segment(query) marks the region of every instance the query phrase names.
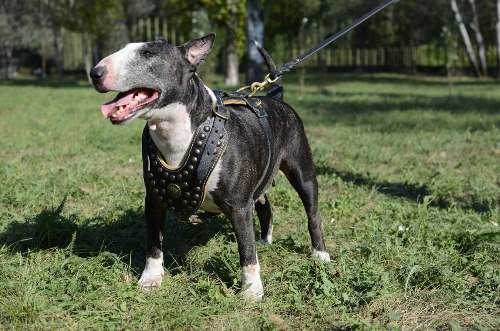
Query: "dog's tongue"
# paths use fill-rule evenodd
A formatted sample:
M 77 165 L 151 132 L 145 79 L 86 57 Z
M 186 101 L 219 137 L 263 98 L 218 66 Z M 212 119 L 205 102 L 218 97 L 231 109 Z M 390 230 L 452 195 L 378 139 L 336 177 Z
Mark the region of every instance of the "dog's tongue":
M 102 105 L 101 107 L 101 111 L 104 117 L 108 118 L 109 117 L 114 113 L 117 111 L 120 106 L 127 106 L 132 100 L 134 96 L 134 91 L 129 91 L 131 92 L 123 92 L 118 94 L 115 99 L 109 102 Z

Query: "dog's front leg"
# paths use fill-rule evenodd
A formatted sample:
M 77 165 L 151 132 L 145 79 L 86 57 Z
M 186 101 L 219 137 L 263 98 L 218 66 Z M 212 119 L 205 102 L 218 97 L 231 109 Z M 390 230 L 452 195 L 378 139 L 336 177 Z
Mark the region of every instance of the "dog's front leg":
M 164 226 L 166 215 L 166 207 L 147 192 L 145 200 L 145 211 L 146 233 L 147 240 L 146 247 L 146 265 L 138 282 L 141 287 L 146 288 L 157 287 L 161 285 L 163 274 L 164 276 L 162 244 Z
M 261 300 L 263 296 L 263 287 L 260 276 L 260 269 L 256 249 L 256 242 L 252 217 L 253 209 L 253 204 L 249 204 L 243 207 L 231 208 L 230 215 L 227 215 L 230 219 L 236 236 L 240 258 L 240 264 L 242 272 L 242 290 L 240 293 L 241 296 L 252 300 Z

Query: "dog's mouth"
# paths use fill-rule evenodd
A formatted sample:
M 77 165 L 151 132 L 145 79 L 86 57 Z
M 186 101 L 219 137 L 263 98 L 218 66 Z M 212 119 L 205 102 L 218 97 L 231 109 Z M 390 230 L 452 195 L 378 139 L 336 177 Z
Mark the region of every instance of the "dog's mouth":
M 114 124 L 120 124 L 130 119 L 141 109 L 158 99 L 159 94 L 156 90 L 144 88 L 137 88 L 125 92 L 121 92 L 111 101 L 102 105 L 101 110 L 102 114 Z

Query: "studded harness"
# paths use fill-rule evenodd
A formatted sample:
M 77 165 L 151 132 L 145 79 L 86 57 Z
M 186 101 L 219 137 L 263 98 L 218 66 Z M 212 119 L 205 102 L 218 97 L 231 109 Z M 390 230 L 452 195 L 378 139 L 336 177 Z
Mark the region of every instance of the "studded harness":
M 272 139 L 272 132 L 267 118 L 267 114 L 259 98 L 249 98 L 244 94 L 236 92 L 231 94 L 221 91 L 214 91 L 216 101 L 213 111 L 213 116 L 209 117 L 206 121 L 196 128 L 187 156 L 181 166 L 176 169 L 170 168 L 163 158 L 149 133 L 148 124 L 144 128 L 142 138 L 142 147 L 144 174 L 144 179 L 147 191 L 164 204 L 170 212 L 174 213 L 178 219 L 186 219 L 197 212 L 203 202 L 206 191 L 206 185 L 209 177 L 227 146 L 228 136 L 225 126 L 231 115 L 229 106 L 240 105 L 252 110 L 257 116 L 266 135 L 268 148 L 268 159 L 266 169 L 257 186 L 256 192 L 263 190 L 272 173 L 269 169 L 273 155 L 271 143 Z

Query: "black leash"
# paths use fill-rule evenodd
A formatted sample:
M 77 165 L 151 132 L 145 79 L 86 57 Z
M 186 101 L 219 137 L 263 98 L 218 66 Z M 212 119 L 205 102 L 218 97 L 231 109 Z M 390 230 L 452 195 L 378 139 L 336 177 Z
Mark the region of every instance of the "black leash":
M 289 71 L 295 67 L 301 62 L 313 54 L 322 49 L 345 34 L 359 25 L 383 9 L 400 0 L 386 0 L 381 4 L 376 7 L 369 12 L 364 15 L 348 26 L 333 35 L 320 43 L 316 46 L 308 50 L 304 53 L 295 59 L 287 63 L 280 68 L 271 72 L 269 76 L 270 77 L 266 77 L 267 84 L 276 81 L 284 73 Z

